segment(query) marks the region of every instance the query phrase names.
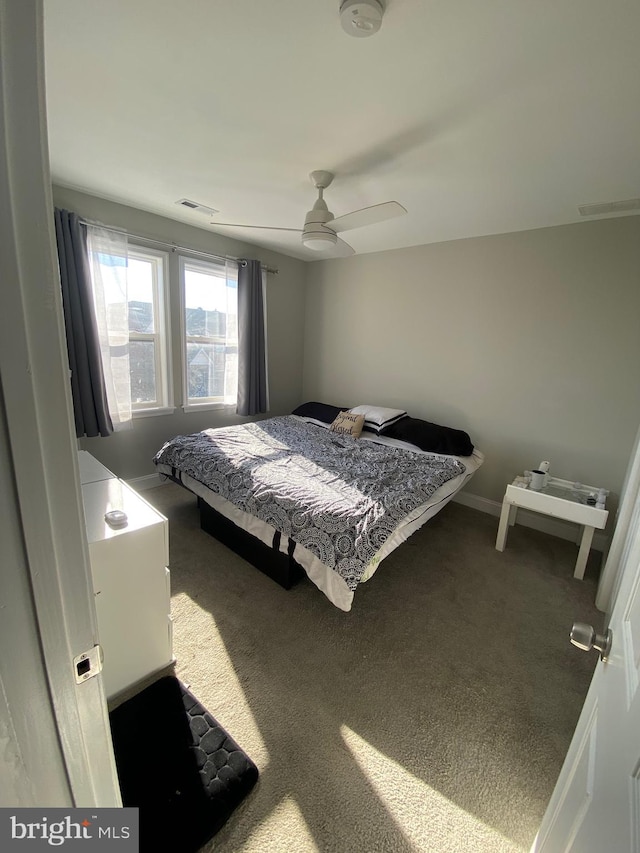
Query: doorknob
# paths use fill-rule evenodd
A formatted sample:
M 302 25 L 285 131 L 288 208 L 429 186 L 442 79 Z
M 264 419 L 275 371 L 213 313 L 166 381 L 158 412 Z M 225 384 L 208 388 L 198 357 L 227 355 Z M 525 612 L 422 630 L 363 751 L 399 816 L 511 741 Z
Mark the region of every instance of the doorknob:
M 612 632 L 609 628 L 604 635 L 597 634 L 591 625 L 584 623 L 574 623 L 571 630 L 570 639 L 571 643 L 582 650 L 589 651 L 594 648 L 600 652 L 600 659 L 605 660 L 610 652 L 612 640 Z

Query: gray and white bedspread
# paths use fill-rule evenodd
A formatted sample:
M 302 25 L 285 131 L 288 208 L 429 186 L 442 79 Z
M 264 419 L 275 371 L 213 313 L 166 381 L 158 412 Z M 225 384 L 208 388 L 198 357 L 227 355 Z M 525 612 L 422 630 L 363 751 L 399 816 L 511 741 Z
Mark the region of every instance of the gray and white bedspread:
M 154 463 L 167 465 L 192 477 L 242 510 L 259 518 L 310 551 L 323 563 L 341 576 L 350 590 L 355 590 L 366 567 L 398 526 L 413 510 L 427 502 L 436 489 L 466 470 L 462 462 L 453 458 L 414 452 L 338 434 L 290 416 L 282 416 L 247 424 L 206 430 L 195 434 L 179 436 L 167 442 L 154 457 Z

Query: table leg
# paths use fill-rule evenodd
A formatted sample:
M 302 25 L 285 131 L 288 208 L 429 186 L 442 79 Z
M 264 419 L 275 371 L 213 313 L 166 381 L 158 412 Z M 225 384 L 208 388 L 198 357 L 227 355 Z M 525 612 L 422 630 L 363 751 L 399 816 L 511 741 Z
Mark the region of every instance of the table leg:
M 574 578 L 583 579 L 587 561 L 589 555 L 595 527 L 584 525 L 580 547 L 574 573 Z
M 516 522 L 516 519 L 518 508 L 515 504 L 510 505 L 509 518 L 509 526 L 514 526 Z
M 502 507 L 499 524 L 495 548 L 499 551 L 504 551 L 508 529 L 508 521 L 509 523 L 511 505 L 504 499 Z

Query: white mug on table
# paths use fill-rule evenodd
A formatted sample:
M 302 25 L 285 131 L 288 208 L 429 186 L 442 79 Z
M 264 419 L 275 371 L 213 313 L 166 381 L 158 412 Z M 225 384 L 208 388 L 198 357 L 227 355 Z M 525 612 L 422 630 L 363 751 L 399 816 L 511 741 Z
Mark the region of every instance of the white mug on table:
M 543 488 L 545 480 L 545 472 L 540 470 L 531 470 L 531 477 L 529 487 L 532 490 L 539 490 Z

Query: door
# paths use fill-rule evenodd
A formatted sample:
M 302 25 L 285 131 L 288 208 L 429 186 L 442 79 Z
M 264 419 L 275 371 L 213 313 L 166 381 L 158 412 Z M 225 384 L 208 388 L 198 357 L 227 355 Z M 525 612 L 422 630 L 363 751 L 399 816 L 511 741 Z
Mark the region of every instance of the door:
M 44 104 L 43 0 L 0 0 L 0 275 L 3 307 L 0 313 L 0 437 L 2 532 L 12 523 L 0 546 L 2 566 L 0 636 L 3 659 L 0 668 L 0 806 L 120 806 L 121 802 L 102 675 L 77 683 L 72 660 L 96 643 L 95 618 L 79 482 L 78 464 L 55 244 Z M 33 635 L 22 641 L 26 627 L 33 626 Z
M 611 648 L 607 659 L 598 661 L 588 694 L 562 770 L 531 853 L 601 853 L 606 850 L 612 853 L 640 852 L 640 494 L 633 495 L 629 527 L 623 544 L 619 549 L 619 589 L 608 626 L 612 632 Z

